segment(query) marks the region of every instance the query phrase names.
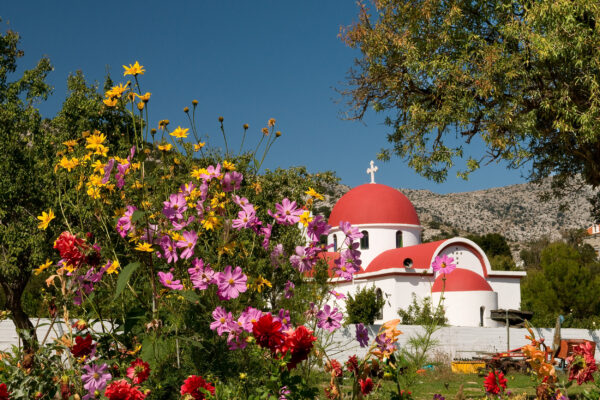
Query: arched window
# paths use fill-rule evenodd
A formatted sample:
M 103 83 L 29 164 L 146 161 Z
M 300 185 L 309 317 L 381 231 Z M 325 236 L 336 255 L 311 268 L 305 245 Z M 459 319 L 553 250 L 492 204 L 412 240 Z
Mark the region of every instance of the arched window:
M 402 231 L 396 231 L 396 248 L 400 248 L 403 247 L 402 240 Z
M 335 233 L 333 236 L 333 243 L 334 251 L 337 251 L 338 247 L 337 239 L 337 235 Z
M 482 306 L 480 308 L 480 324 L 479 324 L 482 328 L 484 325 L 484 318 L 485 308 L 486 307 Z
M 377 287 L 376 291 L 376 295 L 377 303 L 381 303 L 381 302 L 383 299 L 383 294 L 381 289 Z M 383 306 L 382 306 L 379 311 L 377 315 L 376 319 L 381 320 L 383 319 Z
M 364 250 L 369 248 L 369 236 L 367 231 L 366 230 L 361 232 L 363 235 L 363 236 L 360 240 L 360 248 Z

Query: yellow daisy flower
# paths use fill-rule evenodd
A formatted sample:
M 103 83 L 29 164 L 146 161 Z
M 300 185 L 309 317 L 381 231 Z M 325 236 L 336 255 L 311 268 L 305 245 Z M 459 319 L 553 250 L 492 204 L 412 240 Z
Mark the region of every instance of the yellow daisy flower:
M 36 276 L 40 274 L 52 265 L 52 261 L 47 259 L 45 263 L 41 265 L 37 268 L 33 270 L 33 271 Z
M 204 147 L 206 143 L 204 142 L 200 142 L 194 145 L 194 151 L 198 151 Z
M 145 72 L 144 67 L 140 65 L 138 61 L 136 61 L 135 64 L 129 64 L 129 67 L 123 65 L 124 70 L 125 68 L 124 75 L 124 76 L 129 75 L 137 76 L 138 75 L 143 75 Z
M 146 242 L 141 242 L 140 244 L 139 242 L 135 248 L 135 250 L 146 252 L 153 252 L 153 249 L 151 244 Z
M 118 275 L 118 269 L 120 268 L 120 264 L 118 260 L 114 260 L 106 271 L 106 273 L 110 274 L 117 273 Z
M 170 151 L 173 147 L 171 144 L 168 143 L 164 145 L 158 145 L 158 149 L 161 151 L 165 151 L 166 152 Z
M 55 218 L 55 216 L 52 210 L 51 209 L 47 212 L 49 213 L 44 212 L 43 211 L 41 216 L 37 216 L 37 219 L 41 221 L 38 225 L 38 228 L 43 230 L 47 229 L 48 226 L 51 220 Z
M 80 164 L 78 159 L 74 157 L 70 160 L 65 156 L 64 155 L 59 164 L 62 168 L 67 169 L 69 172 Z
M 172 132 L 170 132 L 170 135 L 175 137 L 178 138 L 186 138 L 188 135 L 189 128 L 184 129 L 179 126 Z
M 324 196 L 318 193 L 311 187 L 309 187 L 309 188 L 305 193 L 305 194 L 319 200 L 324 200 Z

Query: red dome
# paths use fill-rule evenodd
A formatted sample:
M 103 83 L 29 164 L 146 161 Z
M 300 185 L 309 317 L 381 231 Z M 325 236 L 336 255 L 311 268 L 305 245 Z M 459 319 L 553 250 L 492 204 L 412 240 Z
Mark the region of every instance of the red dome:
M 459 268 L 446 275 L 445 288 L 444 287 L 442 279 L 443 275 L 437 277 L 431 289 L 432 292 L 441 292 L 443 288 L 446 292 L 455 291 L 493 291 L 488 282 L 480 275 L 470 270 Z
M 372 260 L 364 272 L 365 273 L 380 271 L 392 268 L 429 269 L 431 266 L 431 261 L 434 253 L 446 240 L 439 241 L 388 250 L 383 252 Z
M 338 227 L 341 221 L 349 221 L 352 225 L 378 223 L 397 224 L 420 225 L 418 216 L 414 207 L 408 198 L 399 191 L 386 185 L 378 184 L 364 184 L 354 188 L 341 197 L 334 207 L 329 218 L 329 225 Z

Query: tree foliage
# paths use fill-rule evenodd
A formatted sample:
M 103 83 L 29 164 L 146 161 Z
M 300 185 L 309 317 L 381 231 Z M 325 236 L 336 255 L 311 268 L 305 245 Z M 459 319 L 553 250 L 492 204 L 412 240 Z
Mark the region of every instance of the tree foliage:
M 447 319 L 445 316 L 445 311 L 443 305 L 435 308 L 430 297 L 428 296 L 422 299 L 418 299 L 414 293 L 413 294 L 411 304 L 405 309 L 402 308 L 398 309 L 398 314 L 401 320 L 401 323 L 405 325 L 429 325 L 433 324 L 438 325 L 443 325 L 447 324 Z
M 385 298 L 377 296 L 377 289 L 375 286 L 359 288 L 354 295 L 349 294 L 346 303 L 346 313 L 347 315 L 346 322 L 352 324 L 362 323 L 367 324 L 373 324 L 378 317 L 385 303 Z
M 510 168 L 518 168 L 531 161 L 531 180 L 552 176 L 558 187 L 566 185 L 570 177 L 580 174 L 586 182 L 595 186 L 600 185 L 600 132 L 597 121 L 600 116 L 600 31 L 596 26 L 600 11 L 599 3 L 582 0 L 568 1 L 431 1 L 378 0 L 371 9 L 361 3 L 358 22 L 342 30 L 342 38 L 351 47 L 363 53 L 349 77 L 349 87 L 341 92 L 347 96 L 352 117 L 362 118 L 370 107 L 385 114 L 390 147 L 382 151 L 380 158 L 387 159 L 393 154 L 406 159 L 417 172 L 436 181 L 443 181 L 458 158 L 462 157 L 464 145 L 481 140 L 488 150 L 481 158 L 469 158 L 464 169 L 458 174 L 465 177 L 483 163 L 504 160 Z

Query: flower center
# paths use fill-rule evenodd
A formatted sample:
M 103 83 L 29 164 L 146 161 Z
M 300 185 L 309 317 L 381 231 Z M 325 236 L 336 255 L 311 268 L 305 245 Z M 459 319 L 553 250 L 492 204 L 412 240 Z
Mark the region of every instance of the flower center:
M 228 282 L 229 282 L 230 285 L 233 285 L 235 281 L 231 278 L 230 278 Z

